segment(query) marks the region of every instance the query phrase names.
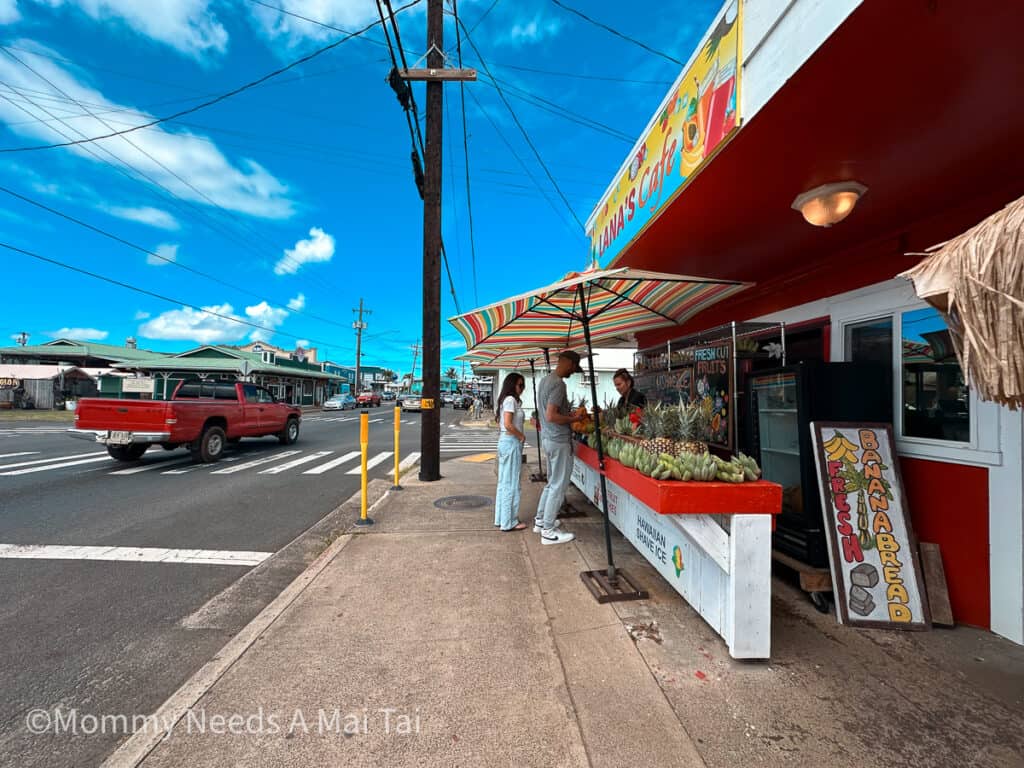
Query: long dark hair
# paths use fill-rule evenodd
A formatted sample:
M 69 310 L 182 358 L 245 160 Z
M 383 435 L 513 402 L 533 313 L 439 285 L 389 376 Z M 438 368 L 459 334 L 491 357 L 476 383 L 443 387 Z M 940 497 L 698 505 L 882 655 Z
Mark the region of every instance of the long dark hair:
M 629 384 L 631 389 L 633 388 L 635 382 L 633 378 L 629 372 L 625 368 L 621 368 L 615 372 L 612 379 L 621 378 Z
M 517 391 L 517 387 L 521 383 L 525 386 L 525 379 L 520 373 L 512 372 L 507 375 L 504 380 L 499 395 L 496 402 L 495 421 L 500 423 L 502 405 L 507 396 L 511 396 L 515 398 L 516 402 L 521 404 L 521 400 Z

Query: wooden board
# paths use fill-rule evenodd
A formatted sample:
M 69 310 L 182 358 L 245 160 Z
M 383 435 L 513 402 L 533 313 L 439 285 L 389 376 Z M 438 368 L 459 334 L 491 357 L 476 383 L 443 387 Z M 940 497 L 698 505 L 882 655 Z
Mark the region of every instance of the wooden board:
M 772 549 L 772 559 L 780 563 L 798 573 L 801 589 L 806 592 L 829 592 L 833 590 L 832 579 L 829 569 L 811 566 L 779 551 Z
M 915 535 L 905 505 L 906 500 L 890 424 L 851 422 L 836 423 L 811 422 L 810 426 L 827 534 L 838 622 L 859 627 L 918 630 L 931 628 L 930 612 L 925 594 Z
M 919 545 L 920 556 L 928 602 L 931 612 L 933 623 L 945 626 L 954 626 L 954 622 L 939 544 L 922 542 Z

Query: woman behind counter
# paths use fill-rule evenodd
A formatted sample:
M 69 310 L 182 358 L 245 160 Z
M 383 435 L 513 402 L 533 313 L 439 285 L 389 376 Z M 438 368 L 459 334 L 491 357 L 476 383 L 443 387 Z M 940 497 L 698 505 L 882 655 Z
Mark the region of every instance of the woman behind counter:
M 645 395 L 635 388 L 635 383 L 633 378 L 626 369 L 622 368 L 615 372 L 613 379 L 614 385 L 620 396 L 618 407 L 626 406 L 644 408 L 647 402 Z

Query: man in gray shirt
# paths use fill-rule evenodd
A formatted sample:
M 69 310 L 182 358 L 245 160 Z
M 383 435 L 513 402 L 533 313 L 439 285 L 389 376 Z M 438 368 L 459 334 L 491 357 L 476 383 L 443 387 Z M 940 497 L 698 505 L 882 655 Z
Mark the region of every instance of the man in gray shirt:
M 533 532 L 541 534 L 543 545 L 569 542 L 574 539 L 574 534 L 560 531 L 557 515 L 563 503 L 571 475 L 573 459 L 570 424 L 586 413 L 584 408 L 569 412 L 565 380 L 574 373 L 581 372 L 580 357 L 576 352 L 567 350 L 559 353 L 557 367 L 541 381 L 537 389 L 537 411 L 543 447 L 548 462 L 548 481 L 540 497 Z

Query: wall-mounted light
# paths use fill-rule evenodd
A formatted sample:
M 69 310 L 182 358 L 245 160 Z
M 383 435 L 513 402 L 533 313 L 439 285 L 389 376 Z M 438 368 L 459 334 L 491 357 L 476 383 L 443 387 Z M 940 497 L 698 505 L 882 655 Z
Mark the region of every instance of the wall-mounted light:
M 800 212 L 808 223 L 816 226 L 829 227 L 845 219 L 852 211 L 861 197 L 867 192 L 867 187 L 855 181 L 846 181 L 826 184 L 807 191 L 797 196 L 791 207 Z

